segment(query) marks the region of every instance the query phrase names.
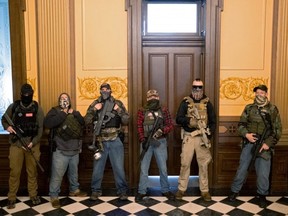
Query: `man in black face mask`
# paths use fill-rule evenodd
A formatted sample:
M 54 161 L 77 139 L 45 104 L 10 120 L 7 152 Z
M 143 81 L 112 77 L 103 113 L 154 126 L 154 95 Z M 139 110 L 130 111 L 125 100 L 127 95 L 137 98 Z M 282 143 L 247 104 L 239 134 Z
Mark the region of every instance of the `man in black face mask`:
M 101 152 L 101 158 L 97 158 L 95 157 L 93 165 L 92 181 L 91 185 L 92 193 L 90 197 L 91 200 L 97 200 L 102 194 L 101 184 L 102 184 L 103 175 L 107 158 L 109 157 L 113 171 L 117 190 L 117 194 L 120 200 L 128 200 L 127 192 L 128 188 L 127 183 L 125 179 L 124 162 L 124 147 L 122 142 L 119 137 L 122 125 L 127 125 L 129 120 L 129 115 L 124 105 L 120 100 L 116 100 L 111 94 L 112 93 L 110 85 L 107 83 L 103 83 L 100 87 L 100 92 L 101 96 L 97 99 L 90 105 L 84 118 L 86 124 L 93 124 L 94 122 L 95 127 L 98 126 L 97 122 L 101 116 L 105 116 L 103 122 L 101 126 L 100 133 L 99 137 L 97 137 L 98 141 L 102 143 L 103 149 Z M 105 113 L 103 113 L 106 105 L 108 107 Z
M 169 132 L 173 130 L 173 124 L 170 113 L 166 107 L 160 105 L 159 96 L 158 92 L 155 90 L 149 90 L 147 93 L 147 102 L 144 107 L 138 110 L 137 117 L 137 126 L 138 138 L 142 146 L 143 150 L 146 150 L 148 144 L 148 148 L 145 154 L 141 163 L 140 179 L 138 187 L 138 192 L 135 197 L 135 201 L 138 202 L 142 201 L 146 194 L 148 186 L 148 172 L 150 165 L 151 160 L 153 155 L 155 156 L 159 170 L 160 177 L 161 191 L 163 196 L 170 200 L 174 200 L 175 198 L 174 194 L 170 190 L 170 186 L 168 180 L 167 166 L 166 162 L 168 157 L 167 148 L 167 142 L 166 137 Z M 149 134 L 155 131 L 150 143 L 147 143 L 147 137 L 151 136 Z M 159 124 L 156 125 L 157 128 L 153 128 L 157 118 L 160 118 Z
M 31 85 L 25 83 L 21 88 L 21 100 L 16 100 L 14 103 L 10 104 L 2 118 L 2 126 L 9 132 L 10 154 L 9 152 L 10 168 L 9 187 L 7 208 L 10 209 L 15 208 L 16 196 L 19 186 L 22 167 L 25 160 L 26 169 L 28 178 L 28 192 L 31 200 L 34 205 L 42 203 L 41 201 L 37 194 L 38 194 L 37 173 L 37 165 L 35 160 L 29 151 L 27 151 L 22 147 L 21 142 L 15 135 L 15 131 L 11 125 L 9 125 L 4 115 L 7 114 L 12 120 L 14 124 L 22 129 L 23 133 L 22 132 L 23 139 L 28 145 L 27 147 L 31 149 L 35 157 L 39 162 L 40 156 L 40 145 L 39 143 L 42 136 L 44 115 L 43 111 L 36 101 L 33 101 L 33 95 L 34 91 Z

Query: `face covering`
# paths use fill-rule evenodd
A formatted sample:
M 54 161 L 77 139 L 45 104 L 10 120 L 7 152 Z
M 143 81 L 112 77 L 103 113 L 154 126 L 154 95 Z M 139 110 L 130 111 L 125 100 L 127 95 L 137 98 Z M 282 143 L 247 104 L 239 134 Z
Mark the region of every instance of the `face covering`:
M 29 95 L 21 95 L 21 100 L 23 105 L 26 106 L 28 106 L 31 102 L 32 104 L 33 94 Z
M 111 95 L 111 91 L 103 91 L 101 90 L 100 92 L 101 96 L 103 99 L 104 100 L 108 99 Z
M 148 101 L 147 102 L 146 108 L 150 109 L 151 110 L 158 110 L 160 107 L 160 101 L 157 99 L 152 99 Z
M 197 88 L 193 88 L 192 91 L 192 96 L 195 100 L 199 100 L 203 98 L 203 90 L 199 88 L 195 89 Z
M 68 100 L 64 99 L 60 99 L 59 104 L 59 106 L 63 109 L 68 108 L 70 104 Z
M 259 107 L 263 107 L 268 104 L 268 98 L 266 96 L 256 95 L 255 99 L 254 100 L 255 104 Z

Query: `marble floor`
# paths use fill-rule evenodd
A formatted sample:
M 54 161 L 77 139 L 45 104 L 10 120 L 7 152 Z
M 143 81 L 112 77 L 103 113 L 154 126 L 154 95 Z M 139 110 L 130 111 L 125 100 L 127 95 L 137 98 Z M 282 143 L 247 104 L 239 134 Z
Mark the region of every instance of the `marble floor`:
M 130 191 L 128 201 L 120 201 L 115 194 L 115 190 L 109 190 L 103 191 L 103 195 L 98 200 L 94 201 L 90 200 L 89 196 L 85 197 L 78 197 L 60 196 L 61 208 L 57 209 L 52 207 L 48 196 L 41 196 L 41 203 L 34 206 L 28 196 L 21 196 L 17 197 L 16 208 L 12 209 L 7 209 L 7 197 L 0 196 L 0 216 L 4 215 L 19 216 L 60 216 L 64 215 L 87 216 L 101 215 L 112 216 L 124 216 L 128 215 L 147 216 L 151 215 L 154 216 L 162 215 L 175 216 L 186 216 L 190 215 L 209 216 L 227 215 L 234 216 L 248 216 L 252 215 L 271 216 L 288 216 L 288 197 L 282 196 L 268 196 L 267 199 L 268 204 L 267 208 L 263 209 L 258 206 L 258 201 L 257 197 L 251 196 L 244 196 L 240 195 L 235 202 L 230 202 L 227 197 L 227 193 L 217 193 L 217 195 L 212 193 L 212 201 L 206 202 L 201 199 L 199 191 L 197 187 L 198 178 L 192 179 L 189 183 L 189 188 L 182 200 L 171 201 L 161 195 L 159 184 L 159 179 L 151 177 L 149 181 L 149 187 L 148 196 L 138 203 L 134 202 L 135 189 Z M 172 191 L 175 192 L 177 188 L 176 180 L 170 179 Z
M 52 216 L 72 215 L 79 216 L 101 215 L 114 216 L 122 216 L 135 215 L 139 216 L 158 215 L 181 216 L 195 215 L 206 216 L 211 215 L 215 216 L 226 215 L 237 216 L 264 215 L 275 216 L 288 215 L 288 198 L 275 196 L 267 197 L 268 205 L 265 209 L 258 207 L 257 202 L 258 202 L 257 198 L 250 196 L 240 196 L 236 201 L 232 203 L 224 196 L 212 196 L 212 202 L 204 202 L 199 196 L 186 196 L 180 201 L 170 201 L 161 196 L 155 196 L 145 197 L 144 200 L 138 203 L 134 202 L 134 196 L 129 196 L 128 201 L 121 201 L 115 196 L 102 196 L 98 201 L 92 201 L 87 197 L 60 197 L 61 208 L 55 209 L 52 207 L 47 196 L 42 196 L 41 199 L 42 203 L 34 207 L 28 197 L 18 197 L 15 209 L 6 209 L 7 197 L 0 197 L 0 215 L 27 216 L 37 215 Z

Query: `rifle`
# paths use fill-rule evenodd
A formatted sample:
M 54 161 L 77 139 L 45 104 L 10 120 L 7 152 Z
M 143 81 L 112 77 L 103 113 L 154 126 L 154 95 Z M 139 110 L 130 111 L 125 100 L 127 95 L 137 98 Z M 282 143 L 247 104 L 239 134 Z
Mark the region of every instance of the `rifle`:
M 263 144 L 264 140 L 265 136 L 266 137 L 269 127 L 269 126 L 264 118 L 262 113 L 264 113 L 260 111 L 260 115 L 264 123 L 265 127 L 263 130 L 263 132 L 261 136 L 257 135 L 255 135 L 259 138 L 258 139 L 254 145 L 251 151 L 251 154 L 253 154 L 252 158 L 247 169 L 247 172 L 251 170 L 253 166 L 252 166 L 255 162 L 256 159 Z M 265 112 L 264 115 L 266 115 Z
M 40 163 L 36 158 L 33 152 L 28 146 L 28 145 L 26 141 L 22 135 L 25 132 L 19 127 L 14 125 L 14 124 L 11 119 L 7 113 L 5 113 L 4 116 L 8 123 L 13 129 L 16 133 L 15 136 L 16 134 L 17 139 L 19 139 L 23 149 L 29 152 L 32 156 L 36 162 L 41 171 L 44 172 L 44 169 Z
M 94 151 L 94 152 L 98 152 L 103 151 L 103 148 L 102 143 L 100 138 L 99 140 L 99 134 L 100 136 L 101 129 L 105 128 L 106 123 L 112 118 L 116 116 L 110 111 L 112 111 L 115 104 L 112 102 L 108 100 L 107 99 L 104 103 L 104 106 L 97 121 L 93 122 L 94 126 L 93 139 L 92 144 L 88 146 L 88 149 Z M 97 158 L 98 159 L 101 157 Z
M 156 118 L 151 131 L 150 131 L 149 135 L 145 144 L 145 148 L 143 148 L 141 153 L 139 159 L 140 164 L 144 157 L 146 153 L 149 148 L 151 141 L 154 139 L 153 136 L 158 129 L 159 129 L 158 127 L 160 120 L 162 120 L 164 119 L 158 116 L 157 118 L 156 116 Z
M 192 132 L 191 135 L 193 137 L 199 135 L 201 135 L 201 138 L 203 142 L 206 147 L 206 148 L 210 148 L 211 146 L 210 140 L 208 139 L 207 135 L 210 135 L 211 133 L 209 127 L 208 129 L 206 123 L 202 120 L 201 119 L 198 110 L 195 106 L 193 106 L 192 111 L 194 113 L 192 113 L 197 120 L 198 127 L 199 129 Z

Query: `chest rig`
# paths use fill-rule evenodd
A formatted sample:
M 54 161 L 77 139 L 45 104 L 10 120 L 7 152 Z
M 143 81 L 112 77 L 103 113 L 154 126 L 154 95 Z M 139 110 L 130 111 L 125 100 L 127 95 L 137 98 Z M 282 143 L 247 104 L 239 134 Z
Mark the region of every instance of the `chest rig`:
M 24 133 L 21 135 L 24 137 L 32 137 L 36 136 L 38 132 L 37 116 L 38 106 L 38 102 L 34 101 L 27 107 L 22 106 L 20 102 L 20 100 L 16 101 L 15 100 L 14 106 L 13 104 L 12 111 L 13 115 L 12 120 L 16 126 L 20 127 Z
M 184 100 L 188 103 L 188 107 L 186 116 L 190 118 L 195 118 L 195 119 L 204 121 L 207 126 L 208 122 L 208 117 L 207 108 L 207 104 L 209 100 L 209 98 L 207 97 L 201 100 L 200 101 L 199 103 L 195 103 L 191 97 L 185 97 Z
M 156 111 L 148 110 L 144 111 L 144 123 L 143 121 L 144 135 L 146 137 L 148 137 L 150 132 L 153 128 L 154 123 L 156 119 L 158 116 L 162 118 L 163 119 L 164 119 L 163 117 L 163 113 L 161 109 L 160 109 Z M 161 126 L 163 126 L 162 124 Z M 163 125 L 163 122 L 162 123 Z

